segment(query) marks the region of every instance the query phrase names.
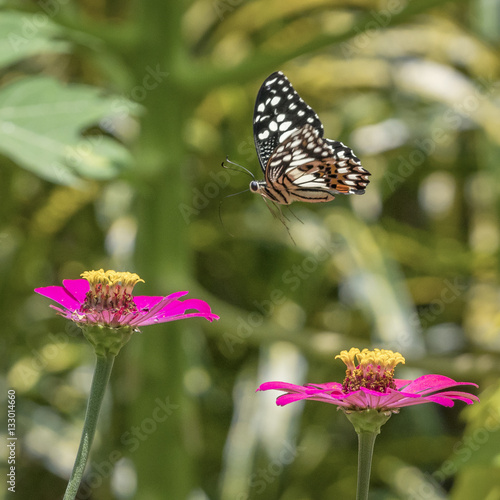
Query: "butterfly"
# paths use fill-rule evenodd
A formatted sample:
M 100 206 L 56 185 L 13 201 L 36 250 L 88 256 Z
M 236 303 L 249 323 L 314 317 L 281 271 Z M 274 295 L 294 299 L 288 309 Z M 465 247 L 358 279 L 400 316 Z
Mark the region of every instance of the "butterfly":
M 285 75 L 281 72 L 275 72 L 266 79 L 259 90 L 256 100 L 253 121 L 254 140 L 259 161 L 265 177 L 263 181 L 251 181 L 250 190 L 278 204 L 288 205 L 294 201 L 301 201 L 313 203 L 332 201 L 337 194 L 363 194 L 369 182 L 369 172 L 363 168 L 359 159 L 354 155 L 353 151 L 341 142 L 322 137 L 324 133 L 323 126 L 318 116 L 311 107 L 307 105 L 294 89 Z

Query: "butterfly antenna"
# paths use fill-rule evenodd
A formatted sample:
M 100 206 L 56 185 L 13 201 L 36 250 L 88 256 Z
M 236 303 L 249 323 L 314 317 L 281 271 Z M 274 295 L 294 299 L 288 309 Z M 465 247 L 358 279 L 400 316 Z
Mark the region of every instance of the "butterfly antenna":
M 227 230 L 223 222 L 221 210 L 222 204 L 226 198 L 232 197 L 243 193 L 249 191 L 249 189 L 245 189 L 245 190 L 227 195 L 219 202 L 219 219 L 224 230 L 232 237 L 234 237 L 234 235 Z M 223 167 L 226 168 L 228 167 Z
M 249 175 L 255 181 L 255 177 L 251 171 L 250 171 L 245 167 L 234 162 L 230 161 L 228 157 L 227 156 L 225 161 L 231 165 L 238 167 L 242 170 L 240 170 L 226 166 L 223 161 L 221 164 L 222 167 L 226 169 L 233 170 L 238 172 L 242 171 Z

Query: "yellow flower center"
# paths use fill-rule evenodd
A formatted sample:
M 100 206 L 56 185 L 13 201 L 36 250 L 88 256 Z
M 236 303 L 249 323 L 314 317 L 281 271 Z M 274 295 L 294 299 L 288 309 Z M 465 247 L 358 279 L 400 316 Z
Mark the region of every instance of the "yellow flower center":
M 405 359 L 400 353 L 382 349 L 375 349 L 371 351 L 365 348 L 361 351 L 357 348 L 352 348 L 348 351 L 343 351 L 335 357 L 340 359 L 347 365 L 346 376 L 343 383 L 343 391 L 346 393 L 358 390 L 362 387 L 382 393 L 386 392 L 387 388 L 397 389 L 394 382 L 394 369 L 396 365 L 400 363 L 405 364 Z
M 132 292 L 135 285 L 139 282 L 145 282 L 137 274 L 128 272 L 118 272 L 111 270 L 105 271 L 102 268 L 98 271 L 87 271 L 81 274 L 81 277 L 87 280 L 91 287 L 87 293 L 85 303 L 82 305 L 81 312 L 99 312 L 106 310 L 115 313 L 125 314 L 131 312 L 135 312 L 137 309 L 132 297 Z

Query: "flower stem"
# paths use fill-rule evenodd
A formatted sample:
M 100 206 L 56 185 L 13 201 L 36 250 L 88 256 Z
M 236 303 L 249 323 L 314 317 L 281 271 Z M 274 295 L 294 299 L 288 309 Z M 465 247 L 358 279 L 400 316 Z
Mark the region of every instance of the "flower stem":
M 97 360 L 88 403 L 82 435 L 79 448 L 73 469 L 63 500 L 74 500 L 77 494 L 89 455 L 97 424 L 98 417 L 105 392 L 110 376 L 114 361 L 115 355 L 109 353 L 105 356 L 97 356 Z
M 358 433 L 358 466 L 357 491 L 356 500 L 368 500 L 372 459 L 375 441 L 378 432 L 373 432 L 363 431 Z

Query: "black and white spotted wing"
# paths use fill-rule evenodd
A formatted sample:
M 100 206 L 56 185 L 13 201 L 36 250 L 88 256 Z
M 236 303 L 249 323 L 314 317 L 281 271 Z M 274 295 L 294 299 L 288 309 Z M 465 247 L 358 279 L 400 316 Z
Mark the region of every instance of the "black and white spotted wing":
M 370 173 L 363 168 L 359 160 L 350 149 L 340 142 L 323 138 L 323 126 L 314 110 L 303 101 L 282 72 L 275 72 L 266 79 L 259 91 L 256 101 L 254 113 L 254 139 L 259 161 L 265 175 L 265 181 L 251 181 L 250 190 L 281 204 L 289 204 L 295 201 L 324 202 L 333 200 L 336 194 L 362 194 L 369 182 L 368 177 Z
M 319 131 L 319 137 L 323 137 L 323 126 L 317 115 L 311 107 L 307 105 L 294 89 L 289 81 L 282 72 L 275 72 L 266 79 L 260 89 L 256 99 L 253 123 L 254 140 L 261 166 L 264 172 L 269 159 L 278 145 L 283 143 L 291 134 L 295 130 L 300 128 L 307 124 Z

